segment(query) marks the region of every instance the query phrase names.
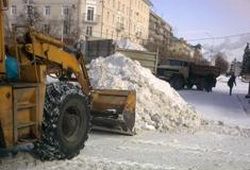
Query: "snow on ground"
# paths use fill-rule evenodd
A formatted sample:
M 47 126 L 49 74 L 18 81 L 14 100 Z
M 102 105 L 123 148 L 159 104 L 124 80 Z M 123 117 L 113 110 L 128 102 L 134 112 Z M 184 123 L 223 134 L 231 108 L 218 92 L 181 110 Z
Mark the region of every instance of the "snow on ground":
M 14 169 L 24 170 L 28 169 L 35 170 L 66 170 L 70 169 L 79 170 L 114 170 L 118 169 L 125 170 L 191 170 L 215 170 L 219 169 L 230 170 L 248 170 L 250 167 L 250 154 L 249 150 L 250 146 L 250 142 L 249 138 L 245 138 L 240 136 L 236 137 L 228 135 L 218 134 L 201 131 L 195 134 L 174 134 L 166 133 L 146 132 L 133 137 L 114 135 L 102 133 L 95 133 L 91 134 L 86 146 L 84 150 L 81 151 L 80 155 L 71 160 L 47 162 L 41 162 L 32 158 L 30 155 L 24 154 L 19 154 L 15 159 L 7 158 L 1 161 L 0 166 L 0 170 L 16 170 Z
M 211 124 L 203 122 L 200 130 L 193 133 L 174 133 L 172 132 L 160 133 L 156 131 L 145 131 L 131 137 L 106 133 L 96 132 L 91 133 L 85 147 L 78 156 L 70 160 L 62 161 L 42 162 L 33 158 L 28 154 L 20 153 L 14 158 L 5 158 L 0 160 L 0 170 L 30 170 L 55 170 L 59 169 L 66 170 L 70 169 L 83 170 L 114 170 L 118 169 L 133 170 L 216 170 L 250 170 L 250 129 L 245 128 L 250 124 L 249 115 L 250 106 L 247 99 L 243 98 L 248 89 L 248 85 L 237 80 L 237 85 L 233 92 L 233 96 L 228 96 L 227 78 L 223 77 L 217 81 L 217 86 L 212 93 L 200 92 L 193 90 L 180 92 L 183 97 L 199 111 L 200 111 L 207 120 L 221 121 L 218 123 Z
M 107 88 L 127 90 L 136 90 L 136 121 L 135 128 L 138 130 L 154 130 L 165 131 L 175 129 L 182 127 L 197 128 L 200 124 L 200 115 L 191 108 L 174 89 L 170 87 L 169 83 L 166 82 L 157 78 L 152 74 L 150 70 L 142 67 L 139 62 L 130 59 L 119 53 L 113 55 L 106 58 L 101 57 L 92 61 L 89 66 L 89 75 L 91 83 L 94 88 L 101 89 L 107 89 Z
M 142 45 L 138 44 L 135 43 L 130 41 L 129 39 L 123 39 L 115 41 L 115 43 L 118 48 L 125 49 L 134 50 L 143 51 L 147 51 Z
M 62 161 L 42 162 L 33 158 L 29 154 L 20 153 L 14 158 L 7 158 L 0 160 L 0 169 L 3 170 L 58 170 L 66 170 L 70 169 L 79 170 L 114 170 L 118 169 L 125 170 L 206 170 L 250 170 L 250 130 L 237 127 L 230 127 L 224 124 L 219 123 L 208 129 L 202 126 L 199 131 L 192 133 L 160 133 L 153 131 L 145 131 L 135 136 L 130 137 L 126 136 L 97 132 L 91 133 L 85 147 L 78 156 L 71 160 Z M 225 84 L 226 80 L 219 81 L 217 86 L 212 93 L 198 92 L 194 90 L 188 91 L 181 91 L 181 95 L 189 102 L 200 111 L 204 111 L 203 115 L 212 118 L 230 123 L 235 117 L 240 120 L 233 123 L 241 127 L 243 119 L 250 122 L 239 103 L 239 101 L 236 96 L 240 95 L 244 96 L 247 90 L 247 85 L 237 81 L 237 86 L 234 90 L 234 95 L 231 97 L 228 96 L 228 89 Z M 230 101 L 230 105 L 223 101 Z M 233 103 L 235 107 L 229 106 Z
M 218 78 L 216 88 L 214 88 L 212 93 L 207 93 L 195 90 L 191 91 L 180 91 L 181 96 L 195 107 L 198 112 L 200 112 L 205 119 L 217 121 L 221 121 L 228 125 L 239 126 L 250 128 L 250 106 L 247 99 L 243 98 L 247 94 L 248 88 L 248 84 L 243 82 L 239 79 L 236 80 L 237 86 L 233 88 L 233 95 L 229 97 L 229 87 L 227 86 L 227 82 L 229 78 L 222 76 Z

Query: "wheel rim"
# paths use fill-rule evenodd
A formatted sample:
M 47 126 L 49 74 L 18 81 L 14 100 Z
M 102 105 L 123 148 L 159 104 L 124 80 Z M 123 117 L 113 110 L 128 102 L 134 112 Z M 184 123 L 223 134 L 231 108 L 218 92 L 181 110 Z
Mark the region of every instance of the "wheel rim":
M 80 129 L 81 125 L 81 118 L 79 114 L 80 114 L 79 110 L 74 107 L 71 107 L 67 108 L 64 114 L 62 125 L 62 131 L 64 139 L 68 141 L 74 141 L 76 139 Z

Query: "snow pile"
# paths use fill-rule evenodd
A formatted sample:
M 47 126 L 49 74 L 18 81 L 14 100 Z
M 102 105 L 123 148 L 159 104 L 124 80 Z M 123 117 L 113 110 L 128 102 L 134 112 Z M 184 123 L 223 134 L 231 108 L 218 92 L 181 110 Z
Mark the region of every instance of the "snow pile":
M 125 49 L 135 50 L 142 51 L 147 51 L 144 47 L 139 44 L 134 43 L 132 42 L 128 39 L 123 39 L 121 40 L 117 40 L 115 43 L 118 48 Z
M 150 70 L 142 67 L 139 62 L 132 60 L 119 53 L 113 55 L 106 58 L 101 57 L 94 60 L 90 63 L 89 68 L 89 74 L 91 83 L 95 88 L 104 89 L 111 89 L 136 90 L 137 94 L 136 113 L 136 123 L 135 128 L 138 130 L 144 129 L 149 130 L 156 130 L 164 131 L 174 129 L 178 127 L 198 127 L 200 124 L 200 115 L 191 109 L 188 105 L 180 96 L 168 83 L 157 78 L 152 74 Z
M 227 81 L 228 81 L 230 77 L 226 77 L 225 75 L 219 75 L 221 76 L 217 77 L 217 81 L 220 82 L 227 83 Z

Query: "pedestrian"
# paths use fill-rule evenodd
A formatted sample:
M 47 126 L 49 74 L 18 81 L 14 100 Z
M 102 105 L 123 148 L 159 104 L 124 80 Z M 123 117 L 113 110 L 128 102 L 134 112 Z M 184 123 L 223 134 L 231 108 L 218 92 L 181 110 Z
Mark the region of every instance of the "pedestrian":
M 232 95 L 232 91 L 234 84 L 236 87 L 236 78 L 234 73 L 232 73 L 230 78 L 227 83 L 230 89 L 229 93 L 230 97 Z

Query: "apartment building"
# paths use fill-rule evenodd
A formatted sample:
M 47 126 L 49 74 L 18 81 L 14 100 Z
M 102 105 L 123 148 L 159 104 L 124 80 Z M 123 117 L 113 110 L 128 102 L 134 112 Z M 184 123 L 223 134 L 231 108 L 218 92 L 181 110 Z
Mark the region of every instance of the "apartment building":
M 149 35 L 148 40 L 144 41 L 144 44 L 148 50 L 154 52 L 158 51 L 159 53 L 159 63 L 164 62 L 164 61 L 169 55 L 168 51 L 169 51 L 171 40 L 173 36 L 172 27 L 161 17 L 151 10 L 150 12 L 149 27 Z
M 48 0 L 10 0 L 10 8 L 7 12 L 7 19 L 6 21 L 9 29 L 16 25 L 24 25 L 31 24 L 35 26 L 39 30 L 51 34 L 56 37 L 62 39 L 67 39 L 71 37 L 78 37 L 85 32 L 81 29 L 83 26 L 84 9 L 85 9 L 85 0 L 73 0 L 69 1 L 65 0 L 52 0 L 54 1 Z
M 117 40 L 118 39 L 127 38 L 135 42 L 141 43 L 144 39 L 148 39 L 149 14 L 152 3 L 148 0 L 87 0 L 86 3 L 85 29 L 90 38 L 108 38 Z
M 202 54 L 201 49 L 202 51 L 202 47 L 200 44 L 194 45 L 189 44 L 187 41 L 182 38 L 173 37 L 171 40 L 169 51 L 169 56 L 170 54 L 171 58 L 177 58 L 189 60 L 196 62 L 202 62 L 203 58 L 202 59 Z
M 152 5 L 149 0 L 73 0 L 69 1 L 65 0 L 12 0 L 10 3 L 10 10 L 7 12 L 9 29 L 10 28 L 15 25 L 25 24 L 24 20 L 30 19 L 28 16 L 34 17 L 31 19 L 39 30 L 42 30 L 62 39 L 76 37 L 82 37 L 87 35 L 90 39 L 110 38 L 115 39 L 128 38 L 135 42 L 142 42 L 142 40 L 148 38 L 149 16 L 150 8 Z

